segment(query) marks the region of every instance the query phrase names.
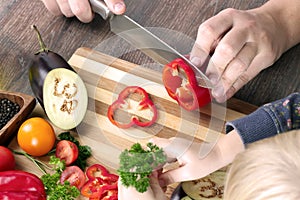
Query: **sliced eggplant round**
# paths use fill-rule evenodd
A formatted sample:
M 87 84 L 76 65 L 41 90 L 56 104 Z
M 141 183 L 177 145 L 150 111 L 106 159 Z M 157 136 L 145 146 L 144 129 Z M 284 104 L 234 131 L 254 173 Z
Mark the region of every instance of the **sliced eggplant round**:
M 87 109 L 88 101 L 88 97 L 86 88 L 84 83 L 78 74 L 68 69 L 62 68 L 59 68 L 49 71 L 44 81 L 43 88 L 43 102 L 45 111 L 48 117 L 53 124 L 58 127 L 65 130 L 69 130 L 75 128 L 83 119 L 85 115 Z
M 205 177 L 195 180 L 183 182 L 181 185 L 183 190 L 187 195 L 188 196 L 195 200 L 207 200 L 205 199 L 214 200 L 219 200 L 223 199 L 224 190 L 224 186 L 226 173 L 227 172 L 222 169 L 212 173 Z

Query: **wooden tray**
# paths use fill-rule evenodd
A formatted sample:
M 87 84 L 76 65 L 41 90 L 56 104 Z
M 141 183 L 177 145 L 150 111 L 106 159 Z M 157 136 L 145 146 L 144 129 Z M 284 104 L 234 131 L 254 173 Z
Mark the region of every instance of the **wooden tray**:
M 11 101 L 16 103 L 20 106 L 20 110 L 0 131 L 0 145 L 8 145 L 12 138 L 16 133 L 17 130 L 22 123 L 28 116 L 32 111 L 34 108 L 36 104 L 35 98 L 29 95 L 21 93 L 15 92 L 4 91 L 0 91 L 0 99 L 5 98 L 9 99 Z

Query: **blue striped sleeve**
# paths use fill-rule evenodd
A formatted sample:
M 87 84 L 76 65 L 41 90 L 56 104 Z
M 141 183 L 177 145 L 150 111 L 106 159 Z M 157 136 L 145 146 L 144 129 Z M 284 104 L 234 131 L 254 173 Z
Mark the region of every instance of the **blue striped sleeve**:
M 251 114 L 239 119 L 226 123 L 226 131 L 227 133 L 234 129 L 236 129 L 245 144 L 247 144 L 269 137 L 271 137 L 277 134 L 300 128 L 300 93 L 294 93 L 283 99 L 267 104 L 259 108 Z

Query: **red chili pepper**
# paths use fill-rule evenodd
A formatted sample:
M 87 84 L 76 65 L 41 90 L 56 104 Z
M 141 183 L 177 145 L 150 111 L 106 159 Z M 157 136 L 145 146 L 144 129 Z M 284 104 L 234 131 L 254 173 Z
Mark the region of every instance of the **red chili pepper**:
M 142 88 L 137 86 L 131 86 L 127 87 L 119 94 L 118 99 L 109 106 L 107 115 L 108 115 L 109 120 L 115 125 L 120 128 L 126 129 L 131 127 L 135 125 L 139 126 L 144 127 L 152 125 L 156 121 L 157 117 L 157 110 L 154 104 L 149 97 L 148 93 Z M 137 116 L 136 115 L 132 116 L 130 122 L 126 123 L 122 123 L 116 120 L 114 114 L 115 116 L 115 112 L 119 109 L 125 110 L 128 106 L 128 102 L 126 100 L 131 94 L 137 94 L 141 96 L 142 98 L 140 102 L 139 103 L 138 110 L 140 110 L 149 109 L 152 113 L 152 119 L 148 121 L 143 121 Z
M 209 89 L 205 88 L 199 86 L 194 72 L 190 66 L 182 59 L 178 58 L 168 64 L 164 66 L 163 73 L 163 82 L 166 89 L 170 97 L 177 101 L 180 106 L 185 109 L 190 111 L 206 105 L 211 102 L 211 97 Z
M 35 200 L 46 200 L 46 195 L 43 183 L 42 182 L 36 175 L 27 172 L 16 170 L 12 170 L 14 171 L 6 171 L 0 172 L 0 199 L 15 200 L 22 200 L 26 199 Z

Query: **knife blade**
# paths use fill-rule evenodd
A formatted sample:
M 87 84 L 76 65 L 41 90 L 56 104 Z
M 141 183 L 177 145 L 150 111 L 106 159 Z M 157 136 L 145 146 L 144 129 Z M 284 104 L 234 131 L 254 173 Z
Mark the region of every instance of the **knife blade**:
M 112 32 L 124 39 L 128 42 L 133 46 L 138 49 L 151 58 L 156 62 L 164 66 L 172 61 L 177 58 L 181 58 L 187 62 L 191 67 L 195 73 L 198 84 L 202 87 L 208 88 L 212 88 L 214 86 L 212 84 L 205 74 L 188 59 L 176 50 L 149 31 L 127 16 L 125 15 L 116 15 L 111 12 L 106 5 L 102 0 L 89 0 L 92 8 L 94 12 L 98 14 L 105 20 L 109 20 L 110 24 L 110 28 Z

